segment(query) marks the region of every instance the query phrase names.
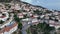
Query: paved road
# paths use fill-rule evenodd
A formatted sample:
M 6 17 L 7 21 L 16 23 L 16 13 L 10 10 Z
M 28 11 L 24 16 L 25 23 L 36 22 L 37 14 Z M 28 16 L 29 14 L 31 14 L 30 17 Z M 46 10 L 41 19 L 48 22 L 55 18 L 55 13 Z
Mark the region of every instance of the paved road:
M 27 22 L 22 28 L 22 34 L 27 34 L 26 29 L 28 29 L 29 26 L 30 28 L 30 26 Z

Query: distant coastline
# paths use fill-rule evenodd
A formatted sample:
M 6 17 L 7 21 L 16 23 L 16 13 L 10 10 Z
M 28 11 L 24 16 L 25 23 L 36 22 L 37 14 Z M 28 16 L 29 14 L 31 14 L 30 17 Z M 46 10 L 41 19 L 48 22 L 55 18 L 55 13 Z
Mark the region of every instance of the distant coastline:
M 55 5 L 49 4 L 48 4 L 47 0 L 46 2 L 47 4 L 45 6 L 45 3 L 39 3 L 35 2 L 37 3 L 33 2 L 35 3 L 32 2 L 37 0 L 32 0 L 34 1 L 30 0 L 31 1 L 26 0 L 22 0 L 20 1 L 26 2 L 30 4 L 41 6 L 45 7 L 50 10 L 53 10 L 51 9 L 55 10 L 59 10 L 60 12 L 60 10 L 59 6 L 54 4 Z M 38 0 L 38 1 L 39 1 L 40 0 Z M 57 0 L 57 1 L 58 1 L 59 0 Z M 53 3 L 54 3 L 54 2 L 53 1 Z

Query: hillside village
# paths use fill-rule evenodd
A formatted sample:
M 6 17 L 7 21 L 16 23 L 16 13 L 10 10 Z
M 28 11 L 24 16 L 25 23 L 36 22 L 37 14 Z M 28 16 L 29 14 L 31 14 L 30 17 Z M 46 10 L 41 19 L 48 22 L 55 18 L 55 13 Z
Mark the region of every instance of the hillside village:
M 35 6 L 25 2 L 22 2 L 22 1 L 16 1 L 15 0 L 8 3 L 0 2 L 0 34 L 12 34 L 13 32 L 15 32 L 15 31 L 19 31 L 19 32 L 17 32 L 17 34 L 20 32 L 19 30 L 21 30 L 22 31 L 22 34 L 24 34 L 24 32 L 23 31 L 27 30 L 31 25 L 36 25 L 40 23 L 46 23 L 46 24 L 49 24 L 50 27 L 54 27 L 56 29 L 57 32 L 59 27 L 60 28 L 60 11 L 57 11 L 57 10 L 53 10 L 52 11 L 47 9 L 48 9 L 41 6 Z M 19 23 L 21 23 L 22 25 L 21 27 L 19 27 L 20 26 Z M 55 30 L 54 30 L 55 33 Z M 56 33 L 59 34 L 59 33 Z M 45 27 L 43 26 L 43 27 Z M 22 29 L 21 28 L 22 27 Z M 26 32 L 25 32 L 26 33 Z M 51 33 L 52 33 L 52 32 Z M 16 34 L 16 33 L 15 34 Z M 39 33 L 40 34 L 40 33 Z

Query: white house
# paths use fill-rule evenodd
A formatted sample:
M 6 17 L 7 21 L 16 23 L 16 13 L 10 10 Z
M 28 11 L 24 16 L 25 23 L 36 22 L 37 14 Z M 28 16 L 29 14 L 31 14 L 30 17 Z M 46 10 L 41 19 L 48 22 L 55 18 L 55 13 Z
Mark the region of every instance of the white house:
M 15 9 L 16 10 L 20 10 L 21 9 L 19 5 L 20 4 L 15 4 L 14 10 Z
M 23 13 L 18 13 L 18 17 L 21 18 L 23 18 L 24 17 Z
M 6 12 L 4 12 L 0 14 L 0 20 L 4 21 L 8 20 L 6 19 L 9 18 L 9 14 Z M 1 14 L 5 14 L 5 16 L 3 15 Z

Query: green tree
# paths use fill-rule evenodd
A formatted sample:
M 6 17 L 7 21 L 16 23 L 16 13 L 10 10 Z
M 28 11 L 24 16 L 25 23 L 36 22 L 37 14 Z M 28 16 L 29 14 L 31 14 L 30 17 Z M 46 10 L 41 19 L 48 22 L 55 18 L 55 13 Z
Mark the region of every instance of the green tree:
M 43 14 L 43 11 L 42 11 L 37 10 L 33 12 L 36 14 L 41 15 Z
M 21 29 L 22 29 L 22 23 L 20 21 L 18 24 L 18 28 Z
M 20 22 L 20 20 L 17 16 L 17 14 L 14 14 L 14 20 L 18 22 Z
M 4 21 L 0 20 L 0 24 L 4 23 Z
M 30 26 L 31 30 L 33 30 L 32 33 L 37 32 L 35 33 L 42 32 L 45 34 L 50 34 L 50 31 L 52 31 L 56 29 L 54 27 L 50 27 L 48 23 L 47 25 L 44 21 L 44 23 L 38 23 L 40 24 Z
M 21 29 L 22 29 L 22 26 L 21 19 L 18 18 L 16 13 L 15 15 L 14 13 L 14 20 L 18 22 L 18 28 Z
M 55 28 L 54 27 L 50 27 L 49 24 L 43 23 L 39 23 L 37 26 L 39 30 L 40 28 L 40 31 L 42 31 L 46 34 L 53 30 L 55 30 Z
M 35 25 L 31 25 L 30 28 L 32 30 L 30 30 L 32 34 L 38 34 L 37 30 L 37 26 Z
M 57 29 L 60 30 L 60 28 Z

